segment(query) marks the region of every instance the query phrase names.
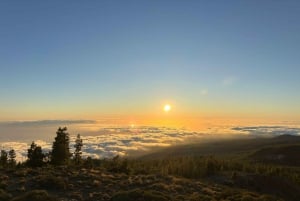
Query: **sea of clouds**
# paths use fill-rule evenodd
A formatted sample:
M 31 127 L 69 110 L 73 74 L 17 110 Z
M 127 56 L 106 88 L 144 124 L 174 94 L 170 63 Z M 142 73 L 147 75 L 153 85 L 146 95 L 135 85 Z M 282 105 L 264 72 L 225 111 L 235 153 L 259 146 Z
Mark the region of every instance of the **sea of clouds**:
M 263 136 L 267 137 L 285 134 L 296 135 L 300 135 L 300 127 L 294 126 L 260 126 L 233 126 L 211 127 L 201 131 L 192 131 L 182 128 L 176 128 L 157 126 L 110 126 L 106 126 L 102 123 L 99 127 L 99 122 L 90 120 L 46 120 L 42 121 L 12 122 L 0 122 L 0 143 L 1 149 L 8 150 L 13 149 L 17 152 L 17 161 L 26 161 L 27 151 L 32 141 L 42 147 L 44 152 L 49 152 L 52 148 L 52 144 L 55 136 L 55 132 L 60 125 L 68 125 L 70 136 L 70 144 L 71 152 L 74 152 L 74 142 L 78 132 L 80 133 L 84 144 L 82 151 L 84 157 L 90 156 L 96 158 L 112 157 L 116 155 L 125 156 L 130 156 L 139 155 L 161 148 L 184 143 L 192 143 L 209 138 L 221 138 L 220 136 L 244 135 L 249 136 Z

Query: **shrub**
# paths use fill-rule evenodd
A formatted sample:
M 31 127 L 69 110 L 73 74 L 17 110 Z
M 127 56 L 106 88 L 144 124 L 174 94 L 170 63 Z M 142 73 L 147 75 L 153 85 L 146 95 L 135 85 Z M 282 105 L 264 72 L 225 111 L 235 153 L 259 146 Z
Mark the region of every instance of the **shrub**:
M 111 199 L 111 201 L 134 201 L 139 200 L 156 201 L 166 201 L 170 200 L 170 198 L 162 193 L 157 191 L 151 190 L 146 191 L 138 189 L 134 189 L 136 190 L 126 191 L 122 191 L 115 194 Z
M 8 201 L 10 199 L 11 195 L 6 192 L 2 189 L 0 189 L 0 200 L 3 201 Z
M 243 195 L 243 198 L 242 196 L 241 201 L 252 201 L 257 200 L 249 195 Z
M 276 201 L 279 199 L 276 199 L 273 197 L 269 195 L 261 195 L 258 200 L 261 201 Z
M 0 184 L 0 191 L 2 189 L 6 189 L 7 187 L 7 182 L 5 181 L 1 181 Z
M 13 201 L 43 201 L 57 201 L 59 200 L 51 196 L 46 192 L 48 191 L 42 190 L 32 190 L 34 191 L 30 191 L 20 196 L 16 197 L 10 201 Z
M 56 177 L 52 175 L 43 175 L 38 178 L 38 183 L 40 187 L 50 189 L 61 190 L 65 190 L 66 188 L 66 184 L 63 178 L 59 177 Z
M 190 197 L 189 195 L 189 200 L 192 201 L 197 201 L 202 200 L 200 201 L 205 200 L 201 198 L 204 196 L 199 193 L 195 192 L 194 192 Z M 210 198 L 209 200 L 211 200 Z

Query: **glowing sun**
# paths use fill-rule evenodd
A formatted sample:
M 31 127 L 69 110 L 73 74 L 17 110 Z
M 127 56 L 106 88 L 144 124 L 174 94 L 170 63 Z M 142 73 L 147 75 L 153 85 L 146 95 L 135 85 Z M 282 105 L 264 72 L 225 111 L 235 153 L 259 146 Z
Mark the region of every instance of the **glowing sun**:
M 164 109 L 165 112 L 169 112 L 171 110 L 171 106 L 168 104 L 166 104 L 163 109 Z

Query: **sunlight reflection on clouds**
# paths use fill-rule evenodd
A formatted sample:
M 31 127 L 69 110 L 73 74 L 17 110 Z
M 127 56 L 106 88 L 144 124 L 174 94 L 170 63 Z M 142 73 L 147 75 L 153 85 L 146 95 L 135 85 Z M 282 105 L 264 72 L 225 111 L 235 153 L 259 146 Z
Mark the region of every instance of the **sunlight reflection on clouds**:
M 142 127 L 133 129 L 125 127 L 119 127 L 117 128 L 103 128 L 99 130 L 100 135 L 81 135 L 84 143 L 83 150 L 83 156 L 85 157 L 90 156 L 94 158 L 112 157 L 116 155 L 127 156 L 132 154 L 135 152 L 142 152 L 149 151 L 155 148 L 168 146 L 181 143 L 191 138 L 198 138 L 205 134 L 194 132 L 188 132 L 184 130 L 178 129 L 172 129 L 164 127 Z M 11 142 L 2 142 L 1 144 L 3 149 L 8 150 L 12 148 L 16 150 L 17 154 L 17 158 L 19 161 L 23 161 L 26 159 L 27 151 L 31 143 L 18 142 L 9 141 Z M 35 140 L 35 143 L 42 147 L 45 152 L 50 151 L 52 146 L 52 142 L 47 141 L 43 140 Z M 76 136 L 74 135 L 70 135 L 70 144 L 71 152 L 73 152 L 74 143 Z
M 185 143 L 194 142 L 198 140 L 209 138 L 219 139 L 223 136 L 229 136 L 233 134 L 254 135 L 252 136 L 263 135 L 274 135 L 287 134 L 300 135 L 300 128 L 284 126 L 251 126 L 229 127 L 231 126 L 215 127 L 209 128 L 202 132 L 189 131 L 184 129 L 171 128 L 167 127 L 142 126 L 140 127 L 108 127 L 100 128 L 92 132 L 84 132 L 81 136 L 83 140 L 84 144 L 82 152 L 84 157 L 102 158 L 107 157 L 112 157 L 116 155 L 125 156 L 140 154 L 160 148 Z M 24 142 L 8 140 L 4 142 L 2 139 L 1 148 L 5 150 L 15 149 L 16 151 L 18 161 L 22 161 L 26 160 L 27 152 L 31 141 Z M 45 152 L 49 152 L 52 147 L 52 142 L 55 136 L 53 135 L 51 140 L 39 139 L 35 139 L 35 143 L 42 147 Z M 70 151 L 74 152 L 74 143 L 76 136 L 73 132 L 70 135 Z

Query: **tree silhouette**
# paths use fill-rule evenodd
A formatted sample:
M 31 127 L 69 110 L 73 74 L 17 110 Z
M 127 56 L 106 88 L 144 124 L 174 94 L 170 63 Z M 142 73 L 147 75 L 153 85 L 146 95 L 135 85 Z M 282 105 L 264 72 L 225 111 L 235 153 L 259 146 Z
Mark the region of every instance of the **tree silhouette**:
M 67 128 L 65 127 L 63 128 L 59 127 L 56 133 L 58 135 L 55 137 L 55 141 L 53 143 L 51 159 L 51 163 L 55 165 L 64 165 L 68 163 L 71 155 L 69 149 L 69 134 L 65 131 L 67 131 Z
M 15 151 L 16 150 L 12 149 L 8 152 L 9 159 L 8 160 L 8 165 L 9 163 L 10 167 L 14 167 L 16 164 L 16 159 L 15 161 L 16 155 Z
M 28 150 L 27 157 L 28 157 L 28 161 L 27 162 L 29 166 L 34 167 L 38 167 L 42 166 L 44 162 L 43 161 L 43 160 L 45 156 L 42 151 L 42 149 L 41 147 L 36 145 L 34 141 L 33 141 Z
M 74 149 L 75 147 L 74 155 L 74 159 L 76 164 L 80 164 L 81 163 L 81 159 L 82 151 L 81 151 L 83 144 L 83 142 L 80 136 L 80 134 L 78 134 L 76 139 L 75 142 Z
M 6 151 L 5 150 L 1 150 L 0 159 L 0 163 L 2 167 L 5 167 L 7 164 L 8 159 L 8 155 Z

